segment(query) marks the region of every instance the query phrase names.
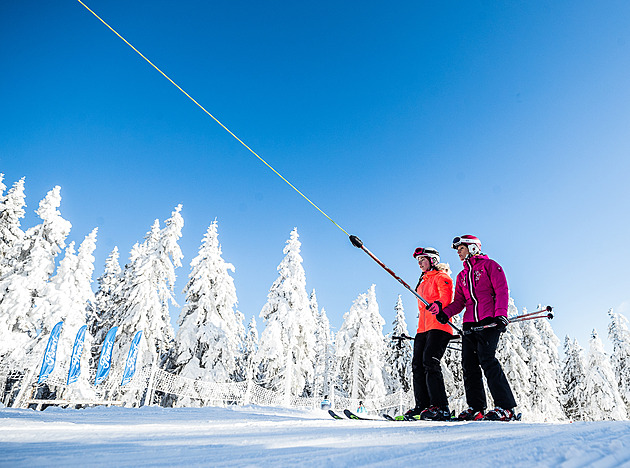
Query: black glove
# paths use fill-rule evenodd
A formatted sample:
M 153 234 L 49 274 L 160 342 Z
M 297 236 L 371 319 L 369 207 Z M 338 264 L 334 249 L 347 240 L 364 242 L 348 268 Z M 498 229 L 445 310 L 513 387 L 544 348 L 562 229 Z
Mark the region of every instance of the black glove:
M 442 324 L 446 324 L 449 322 L 449 318 L 446 313 L 445 313 L 442 311 L 440 311 L 436 316 L 437 321 Z
M 442 305 L 440 301 L 435 301 L 429 306 L 428 310 L 433 313 L 434 313 L 437 321 L 442 324 L 447 324 L 449 320 L 449 317 L 444 313 L 442 309 Z
M 497 316 L 499 317 L 495 317 L 495 319 L 496 325 L 498 330 L 502 332 L 505 331 L 509 322 L 508 318 L 504 316 Z

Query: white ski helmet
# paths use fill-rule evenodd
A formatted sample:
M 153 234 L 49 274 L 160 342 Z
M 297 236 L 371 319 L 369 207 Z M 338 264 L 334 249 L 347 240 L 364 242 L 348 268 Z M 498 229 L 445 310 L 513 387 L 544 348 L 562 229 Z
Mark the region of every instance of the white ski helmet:
M 432 266 L 434 267 L 440 262 L 440 258 L 439 253 L 436 249 L 428 247 L 424 248 L 423 247 L 419 247 L 414 250 L 413 257 L 417 259 L 419 256 L 426 257 L 430 260 Z
M 477 255 L 481 253 L 481 242 L 476 236 L 470 235 L 464 235 L 453 238 L 452 248 L 457 249 L 461 245 L 465 245 L 468 247 L 470 255 Z

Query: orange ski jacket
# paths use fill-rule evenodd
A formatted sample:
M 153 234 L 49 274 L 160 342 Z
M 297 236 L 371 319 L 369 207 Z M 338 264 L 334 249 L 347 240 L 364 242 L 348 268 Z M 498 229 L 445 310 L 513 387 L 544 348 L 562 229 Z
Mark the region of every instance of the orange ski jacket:
M 440 300 L 444 308 L 453 301 L 453 282 L 451 278 L 445 271 L 432 269 L 426 272 L 422 275 L 416 287 L 416 292 L 430 304 L 436 301 Z M 422 301 L 418 300 L 419 314 L 417 333 L 422 333 L 434 329 L 438 329 L 453 334 L 450 324 L 442 324 L 438 322 L 433 314 L 427 310 L 427 308 Z

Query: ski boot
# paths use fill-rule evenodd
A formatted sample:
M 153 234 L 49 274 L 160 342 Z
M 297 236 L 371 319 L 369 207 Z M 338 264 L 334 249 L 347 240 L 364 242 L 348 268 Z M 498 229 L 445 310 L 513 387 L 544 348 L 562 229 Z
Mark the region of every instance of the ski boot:
M 424 410 L 420 415 L 420 420 L 439 421 L 447 421 L 451 419 L 451 413 L 448 407 L 441 407 L 434 406 Z
M 470 407 L 469 408 L 460 413 L 456 419 L 460 421 L 475 421 L 482 420 L 484 417 L 483 410 L 477 410 Z
M 500 407 L 496 407 L 485 415 L 483 419 L 490 421 L 512 421 L 517 420 L 517 417 L 513 410 L 514 409 L 504 409 Z

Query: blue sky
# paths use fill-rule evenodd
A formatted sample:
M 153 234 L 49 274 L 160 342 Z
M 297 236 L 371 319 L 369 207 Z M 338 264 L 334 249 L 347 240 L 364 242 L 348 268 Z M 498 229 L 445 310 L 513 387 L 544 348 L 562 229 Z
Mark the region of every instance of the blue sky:
M 585 345 L 593 327 L 605 336 L 609 307 L 630 316 L 630 281 L 623 243 L 628 232 L 630 103 L 630 5 L 626 2 L 438 2 L 236 2 L 91 0 L 89 6 L 351 234 L 359 235 L 367 247 L 413 286 L 419 271 L 410 254 L 419 244 L 437 247 L 456 274 L 462 267 L 449 242 L 455 235 L 471 233 L 482 239 L 484 251 L 503 265 L 518 309 L 549 303 L 557 309 L 553 325 L 561 340 L 567 333 Z M 364 254 L 351 245 L 344 233 L 326 219 L 75 1 L 45 3 L 27 0 L 0 5 L 0 94 L 0 168 L 9 184 L 26 175 L 27 227 L 37 222 L 32 212 L 52 185 L 62 186 L 62 214 L 74 224 L 70 239 L 79 241 L 94 227 L 99 227 L 95 278 L 102 273 L 104 258 L 118 245 L 123 265 L 133 244 L 144 236 L 154 219 L 166 220 L 176 204 L 183 203 L 185 267 L 178 270 L 178 293 L 184 286 L 190 262 L 209 223 L 217 217 L 224 258 L 234 264 L 239 307 L 248 319 L 260 312 L 282 256 L 282 248 L 293 227 L 298 226 L 309 290 L 314 287 L 336 330 L 356 297 L 373 283 L 389 331 L 397 295 L 401 293 L 411 331 L 415 326 L 416 300 Z

